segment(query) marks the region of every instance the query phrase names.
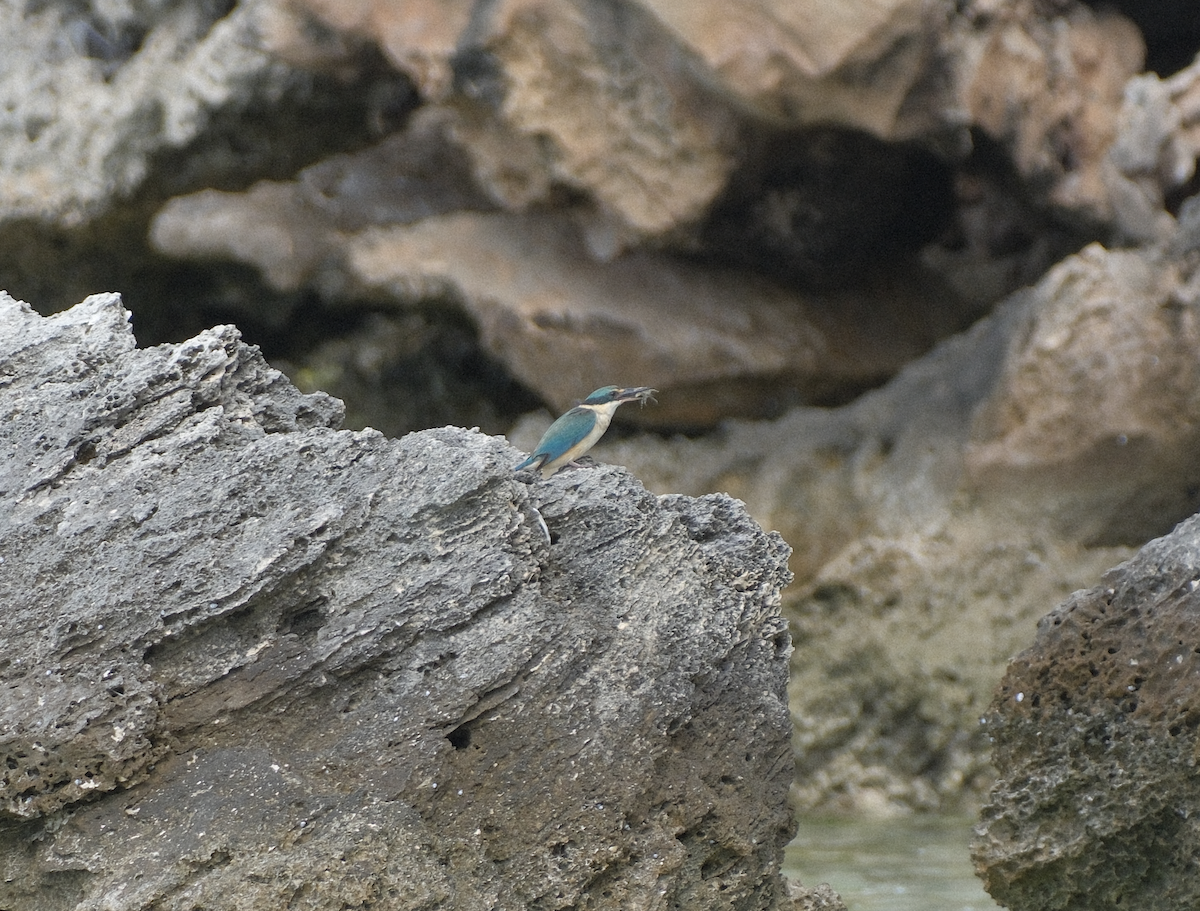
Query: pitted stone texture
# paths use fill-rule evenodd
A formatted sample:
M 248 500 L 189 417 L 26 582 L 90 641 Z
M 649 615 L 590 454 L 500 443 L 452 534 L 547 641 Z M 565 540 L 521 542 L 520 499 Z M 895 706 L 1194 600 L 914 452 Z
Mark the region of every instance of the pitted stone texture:
M 10 647 L 4 674 L 19 681 L 3 732 L 9 762 L 3 772 L 2 811 L 21 817 L 44 815 L 90 795 L 140 781 L 161 753 L 162 691 L 139 654 L 125 606 L 139 597 L 161 609 L 179 579 L 161 568 L 189 542 L 156 486 L 231 436 L 252 440 L 272 433 L 337 423 L 342 405 L 325 395 L 301 396 L 228 326 L 211 330 L 185 344 L 137 351 L 118 295 L 97 295 L 69 311 L 45 319 L 5 295 L 0 296 L 0 389 L 8 416 L 0 428 L 0 493 L 6 502 L 0 599 L 7 607 L 2 621 Z M 112 549 L 127 536 L 144 543 L 140 585 L 113 569 L 121 557 Z M 198 554 L 195 568 L 216 567 Z M 211 503 L 212 486 L 195 493 Z M 16 648 L 20 635 L 30 640 Z
M 1200 590 L 1200 517 L 1194 517 L 1108 573 L 1098 587 L 1077 593 L 1040 622 L 1035 644 L 1012 661 L 987 718 L 999 777 L 984 813 L 972 853 L 990 894 L 1009 908 L 1102 911 L 1133 906 L 1151 911 L 1195 907 L 1200 900 L 1200 879 L 1193 861 L 1200 847 L 1195 779 L 1200 746 Z
M 0 299 L 0 402 L 13 419 L 2 426 L 0 632 L 7 649 L 0 667 L 0 906 L 30 908 L 168 909 L 270 907 L 421 909 L 576 907 L 791 908 L 778 867 L 792 827 L 785 798 L 792 771 L 785 689 L 790 641 L 778 610 L 789 548 L 726 496 L 656 498 L 618 467 L 579 468 L 542 482 L 512 473 L 519 454 L 502 439 L 448 426 L 390 441 L 375 431 L 337 432 L 340 404 L 323 395 L 301 396 L 226 326 L 179 345 L 135 349 L 117 296 L 105 295 L 46 320 L 10 298 Z

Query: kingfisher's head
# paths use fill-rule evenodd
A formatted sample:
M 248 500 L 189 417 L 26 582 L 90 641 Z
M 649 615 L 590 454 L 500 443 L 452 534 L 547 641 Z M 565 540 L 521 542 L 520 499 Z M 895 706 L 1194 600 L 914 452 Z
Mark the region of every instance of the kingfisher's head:
M 646 400 L 651 399 L 656 390 L 650 387 L 630 387 L 604 386 L 591 393 L 581 404 L 585 406 L 593 406 L 616 405 L 632 401 L 640 401 L 644 404 Z

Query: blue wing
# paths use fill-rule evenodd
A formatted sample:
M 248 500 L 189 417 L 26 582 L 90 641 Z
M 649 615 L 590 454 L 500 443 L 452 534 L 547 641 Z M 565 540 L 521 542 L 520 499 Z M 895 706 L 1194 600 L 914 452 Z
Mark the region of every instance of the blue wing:
M 516 466 L 515 471 L 532 465 L 538 468 L 563 456 L 589 433 L 595 425 L 595 415 L 588 409 L 573 408 L 560 417 L 550 426 L 528 458 Z

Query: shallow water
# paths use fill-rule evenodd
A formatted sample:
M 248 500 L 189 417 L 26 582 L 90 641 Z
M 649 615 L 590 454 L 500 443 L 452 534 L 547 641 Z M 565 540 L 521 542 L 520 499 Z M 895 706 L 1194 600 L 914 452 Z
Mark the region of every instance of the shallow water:
M 974 819 L 959 817 L 918 817 L 886 820 L 830 819 L 801 819 L 798 834 L 786 851 L 784 873 L 810 886 L 826 881 L 840 894 L 850 911 L 995 911 L 1000 907 L 989 897 L 974 874 L 968 851 Z

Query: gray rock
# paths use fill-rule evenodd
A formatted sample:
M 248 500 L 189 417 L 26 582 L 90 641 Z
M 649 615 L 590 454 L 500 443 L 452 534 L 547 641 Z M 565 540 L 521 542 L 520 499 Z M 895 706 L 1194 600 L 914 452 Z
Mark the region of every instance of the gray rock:
M 340 402 L 298 393 L 228 326 L 212 329 L 183 344 L 137 350 L 117 295 L 101 295 L 49 319 L 0 296 L 0 447 L 0 605 L 0 755 L 0 906 L 36 909 L 346 908 L 791 908 L 778 867 L 792 826 L 785 798 L 792 772 L 785 688 L 790 642 L 778 605 L 789 550 L 778 535 L 765 533 L 727 495 L 654 497 L 621 468 L 583 467 L 540 483 L 512 473 L 519 454 L 502 439 L 450 426 L 391 440 L 374 431 L 339 432 Z
M 220 3 L 74 4 L 54 3 L 4 4 L 0 10 L 0 98 L 7 115 L 0 123 L 0 165 L 6 177 L 0 184 L 0 222 L 22 217 L 76 226 L 136 189 L 153 169 L 153 154 L 191 142 L 204 130 L 213 111 L 246 104 L 250 98 L 279 97 L 289 78 L 289 69 L 263 52 L 256 4 L 240 4 L 223 16 Z
M 1144 911 L 1169 911 L 1200 906 L 1200 877 L 1194 859 L 1200 851 L 1200 803 L 1195 786 L 1200 712 L 1200 631 L 1197 620 L 1200 603 L 1200 519 L 1197 515 L 1143 548 L 1135 557 L 1111 570 L 1095 588 L 1076 593 L 1041 621 L 1034 645 L 1012 660 L 986 720 L 995 744 L 993 757 L 999 776 L 984 812 L 972 851 L 988 891 L 1007 908 L 1089 911 L 1135 907 Z

